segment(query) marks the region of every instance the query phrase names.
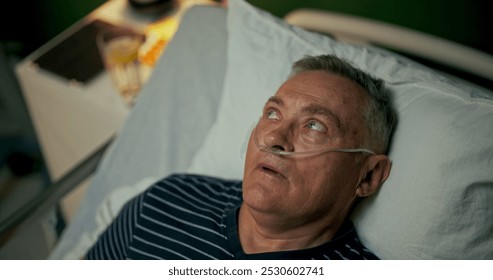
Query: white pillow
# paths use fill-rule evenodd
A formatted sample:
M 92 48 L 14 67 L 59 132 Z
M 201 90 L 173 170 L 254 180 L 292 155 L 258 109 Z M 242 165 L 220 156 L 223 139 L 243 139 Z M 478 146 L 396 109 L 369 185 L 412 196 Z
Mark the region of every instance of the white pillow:
M 277 89 L 286 78 L 293 62 L 305 55 L 331 53 L 352 61 L 356 66 L 385 80 L 387 88 L 393 97 L 399 120 L 389 155 L 394 164 L 391 175 L 378 194 L 360 204 L 352 218 L 363 243 L 383 259 L 493 259 L 493 101 L 481 97 L 484 93 L 443 76 L 405 58 L 381 49 L 369 47 L 360 47 L 338 42 L 319 34 L 309 32 L 290 26 L 281 20 L 240 0 L 230 0 L 228 15 L 228 61 L 223 94 L 216 122 L 209 132 L 202 146 L 193 159 L 189 171 L 230 178 L 241 178 L 243 173 L 243 160 L 240 155 L 250 129 L 259 116 L 264 103 Z

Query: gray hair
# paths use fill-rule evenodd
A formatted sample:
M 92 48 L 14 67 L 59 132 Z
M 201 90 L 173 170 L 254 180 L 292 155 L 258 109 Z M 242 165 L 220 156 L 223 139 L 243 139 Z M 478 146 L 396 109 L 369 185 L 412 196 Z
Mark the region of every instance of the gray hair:
M 384 89 L 384 81 L 380 79 L 376 78 L 352 65 L 350 62 L 332 55 L 321 55 L 317 56 L 306 56 L 293 64 L 289 78 L 301 72 L 318 70 L 339 75 L 344 77 L 358 84 L 364 88 L 368 94 L 369 100 L 365 110 L 362 114 L 368 134 L 367 140 L 364 144 L 368 148 L 378 153 L 387 153 L 390 144 L 390 140 L 396 121 L 396 116 L 389 96 Z

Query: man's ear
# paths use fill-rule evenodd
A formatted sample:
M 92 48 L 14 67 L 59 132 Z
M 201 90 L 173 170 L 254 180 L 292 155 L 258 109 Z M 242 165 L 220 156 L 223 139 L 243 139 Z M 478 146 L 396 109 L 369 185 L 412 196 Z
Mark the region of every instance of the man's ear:
M 391 162 L 388 156 L 384 155 L 372 155 L 367 158 L 363 165 L 360 180 L 360 182 L 356 191 L 356 195 L 360 197 L 365 197 L 370 195 L 376 192 L 381 185 L 385 182 L 388 177 L 390 173 L 391 167 Z

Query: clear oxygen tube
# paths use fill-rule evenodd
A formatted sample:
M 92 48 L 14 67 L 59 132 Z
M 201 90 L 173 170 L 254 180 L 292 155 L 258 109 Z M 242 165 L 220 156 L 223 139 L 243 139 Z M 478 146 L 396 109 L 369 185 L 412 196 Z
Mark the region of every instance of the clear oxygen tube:
M 302 157 L 318 155 L 326 153 L 334 152 L 353 153 L 367 153 L 373 155 L 377 154 L 369 149 L 361 148 L 330 148 L 314 150 L 304 151 L 292 151 L 294 152 L 280 150 L 274 147 L 269 147 L 264 144 L 261 144 L 258 138 L 256 131 L 256 125 L 251 131 L 255 146 L 261 150 L 275 155 L 287 157 Z M 244 146 L 242 153 L 246 153 L 246 147 Z

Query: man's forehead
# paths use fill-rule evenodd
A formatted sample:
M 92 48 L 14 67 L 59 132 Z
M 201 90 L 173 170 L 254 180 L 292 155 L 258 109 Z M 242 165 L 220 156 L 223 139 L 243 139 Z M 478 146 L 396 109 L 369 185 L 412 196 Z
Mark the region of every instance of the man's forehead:
M 329 94 L 345 95 L 345 97 L 351 98 L 357 96 L 365 91 L 363 87 L 359 84 L 342 75 L 319 70 L 312 70 L 301 72 L 291 77 L 284 82 L 277 92 L 286 90 L 303 92 L 308 94 L 312 94 L 316 96 L 323 97 L 324 93 Z
M 280 97 L 292 100 L 298 99 L 298 102 L 313 102 L 330 108 L 334 111 L 343 110 L 341 111 L 352 110 L 358 110 L 368 102 L 368 95 L 363 87 L 355 82 L 347 78 L 340 75 L 318 70 L 316 71 L 307 71 L 296 74 L 284 82 L 279 88 L 274 97 Z

